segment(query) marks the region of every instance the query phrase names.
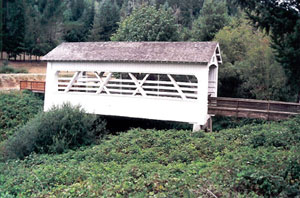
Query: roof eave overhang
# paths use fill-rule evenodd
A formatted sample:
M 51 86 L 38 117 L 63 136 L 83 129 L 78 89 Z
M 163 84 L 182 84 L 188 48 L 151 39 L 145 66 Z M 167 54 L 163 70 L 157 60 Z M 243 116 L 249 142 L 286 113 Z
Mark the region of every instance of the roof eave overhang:
M 50 60 L 52 59 L 48 60 L 44 59 L 41 61 L 50 62 L 74 62 L 91 63 L 145 63 L 143 64 L 147 63 L 162 64 L 191 64 L 202 65 L 206 65 L 209 63 L 207 62 L 191 62 L 173 61 L 141 61 L 123 60 L 88 60 Z

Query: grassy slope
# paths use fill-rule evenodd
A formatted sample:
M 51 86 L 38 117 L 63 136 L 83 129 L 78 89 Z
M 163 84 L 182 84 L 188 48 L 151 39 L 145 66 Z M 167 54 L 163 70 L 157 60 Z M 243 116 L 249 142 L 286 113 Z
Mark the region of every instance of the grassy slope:
M 241 197 L 270 196 L 295 196 L 300 189 L 300 118 L 288 122 L 251 126 L 222 131 L 218 133 L 210 133 L 169 130 L 163 131 L 134 129 L 116 136 L 111 136 L 98 145 L 84 148 L 59 155 L 32 155 L 22 161 L 16 160 L 0 164 L 0 187 L 1 197 L 13 197 L 13 195 L 20 197 L 144 197 L 154 196 L 159 197 L 212 197 L 212 193 L 219 197 L 232 197 L 237 196 Z

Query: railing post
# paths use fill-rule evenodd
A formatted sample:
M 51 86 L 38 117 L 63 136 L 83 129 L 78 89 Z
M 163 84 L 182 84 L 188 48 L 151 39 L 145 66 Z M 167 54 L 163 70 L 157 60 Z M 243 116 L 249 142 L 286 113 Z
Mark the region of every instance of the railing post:
M 236 110 L 236 118 L 238 118 L 238 113 L 239 105 L 239 101 L 237 101 Z
M 269 121 L 269 118 L 270 114 L 269 116 L 270 112 L 270 101 L 268 99 L 268 103 L 267 116 L 267 121 Z

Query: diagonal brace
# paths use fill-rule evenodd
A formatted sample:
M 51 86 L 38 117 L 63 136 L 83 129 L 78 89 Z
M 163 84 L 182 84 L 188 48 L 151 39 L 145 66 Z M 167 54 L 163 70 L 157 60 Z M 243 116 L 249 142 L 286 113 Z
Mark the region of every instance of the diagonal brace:
M 100 88 L 103 83 L 104 85 L 104 81 L 103 80 L 97 72 L 94 72 L 94 73 L 100 82 Z M 111 94 L 110 93 L 109 89 L 105 86 L 103 87 L 107 94 Z
M 142 90 L 142 87 L 145 82 L 146 81 L 150 74 L 146 74 L 146 75 L 141 82 L 142 83 L 139 83 L 138 87 L 140 87 Z M 133 96 L 136 95 L 139 90 L 138 88 L 133 92 L 132 96 L 133 94 Z M 146 93 L 145 92 L 145 94 L 146 94 Z
M 109 71 L 108 75 L 100 86 L 96 93 L 96 94 L 100 94 L 103 90 L 108 82 L 111 78 L 112 77 L 112 73 L 110 72 Z
M 167 74 L 167 75 L 173 84 L 176 89 L 180 95 L 182 99 L 186 99 L 186 97 L 184 93 L 182 91 L 180 87 L 175 80 L 170 74 Z
M 82 72 L 77 71 L 73 76 L 68 85 L 64 91 L 65 93 L 69 92 L 69 91 L 73 84 L 77 79 L 78 77 Z
M 149 76 L 149 74 L 147 74 L 144 78 L 141 83 L 139 83 L 135 76 L 133 74 L 129 73 L 129 77 L 130 76 L 137 87 L 137 88 L 132 95 L 133 95 L 133 96 L 137 94 L 138 90 L 142 95 L 143 96 L 147 96 L 147 95 L 143 88 L 142 87 L 142 86 L 146 80 Z

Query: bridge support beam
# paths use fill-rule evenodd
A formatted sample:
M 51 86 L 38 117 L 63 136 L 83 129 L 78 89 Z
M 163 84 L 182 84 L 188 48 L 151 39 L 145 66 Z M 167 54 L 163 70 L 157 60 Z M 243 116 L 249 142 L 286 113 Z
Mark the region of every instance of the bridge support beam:
M 212 132 L 212 117 L 210 116 L 205 125 L 193 124 L 193 132 L 199 131 L 201 130 L 205 130 L 207 132 Z

